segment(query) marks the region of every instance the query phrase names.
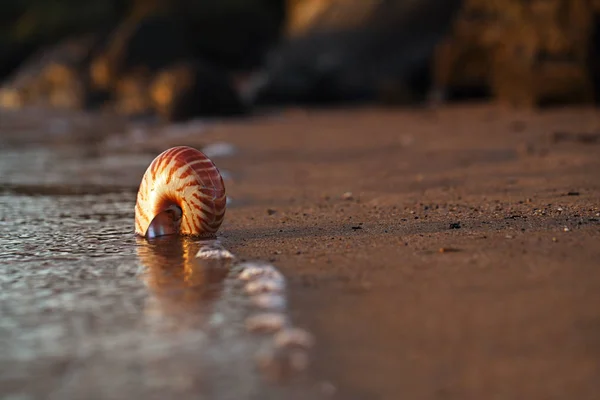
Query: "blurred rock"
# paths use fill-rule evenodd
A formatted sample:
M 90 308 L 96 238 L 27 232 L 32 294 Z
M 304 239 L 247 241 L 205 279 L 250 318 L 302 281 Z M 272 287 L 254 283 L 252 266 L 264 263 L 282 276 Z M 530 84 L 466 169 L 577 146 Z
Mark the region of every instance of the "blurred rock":
M 197 116 L 213 116 L 238 115 L 245 110 L 230 80 L 230 70 L 239 70 L 259 62 L 267 44 L 273 41 L 277 34 L 277 14 L 265 6 L 259 6 L 259 0 L 236 5 L 231 0 L 222 2 L 196 2 L 180 0 L 173 3 L 157 0 L 151 2 L 136 1 L 129 15 L 111 34 L 102 50 L 95 55 L 88 70 L 93 89 L 113 99 L 113 109 L 120 113 L 133 116 L 142 115 L 155 111 L 163 118 L 170 121 L 178 121 Z
M 284 19 L 285 5 L 285 0 L 179 0 L 177 10 L 188 22 L 189 37 L 197 57 L 209 61 L 219 67 L 237 71 L 242 70 L 246 71 L 254 69 L 262 65 L 266 52 L 279 40 Z
M 504 33 L 504 26 L 515 20 L 519 20 L 520 8 L 516 1 L 506 3 L 501 5 L 497 2 L 485 2 L 477 0 L 465 0 L 462 9 L 453 24 L 452 33 L 445 38 L 437 45 L 434 58 L 433 77 L 434 90 L 443 98 L 468 97 L 476 97 L 480 95 L 489 95 L 489 83 L 491 79 L 492 59 L 490 55 L 495 45 L 501 40 Z
M 154 108 L 150 96 L 150 92 L 149 88 L 152 81 L 152 75 L 145 69 L 132 70 L 118 79 L 115 86 L 113 95 L 112 110 L 125 116 L 136 117 L 148 116 L 154 113 Z
M 188 43 L 187 36 L 182 23 L 171 14 L 161 15 L 151 11 L 146 12 L 138 11 L 122 22 L 110 35 L 104 47 L 94 57 L 90 65 L 90 78 L 93 89 L 101 91 L 116 91 L 121 79 L 135 72 L 151 75 L 172 63 L 193 57 L 193 52 Z
M 594 12 L 589 0 L 506 0 L 495 2 L 480 0 L 467 0 L 453 26 L 453 32 L 437 48 L 434 71 L 435 88 L 451 99 L 457 90 L 467 88 L 472 92 L 491 92 L 499 101 L 517 106 L 532 107 L 549 103 L 592 102 L 594 96 L 589 59 L 594 26 Z
M 588 52 L 589 68 L 594 89 L 595 101 L 597 105 L 600 101 L 600 0 L 592 0 L 593 14 L 593 25 L 590 39 Z
M 88 96 L 87 83 L 83 69 L 98 38 L 95 35 L 75 38 L 67 39 L 55 45 L 36 52 L 6 81 L 0 89 L 0 106 L 7 107 L 21 107 L 27 105 L 39 105 L 71 109 L 85 107 Z
M 311 33 L 317 33 L 331 31 L 341 31 L 359 28 L 365 24 L 373 16 L 381 2 L 380 0 L 287 0 L 288 11 L 285 32 L 289 38 L 304 36 Z
M 164 119 L 171 122 L 180 121 L 199 116 L 230 116 L 243 114 L 245 109 L 227 76 L 214 67 L 202 62 L 195 61 L 175 64 L 165 69 L 155 76 L 150 89 L 151 99 L 158 114 Z
M 15 71 L 19 65 L 29 57 L 36 48 L 30 43 L 26 43 L 4 40 L 0 40 L 0 82 Z
M 174 63 L 195 59 L 205 59 L 220 67 L 233 70 L 241 70 L 254 68 L 261 63 L 267 48 L 278 39 L 283 9 L 279 4 L 284 0 L 256 0 L 242 1 L 234 0 L 208 1 L 180 0 L 170 1 L 162 0 L 144 1 L 134 1 L 127 18 L 114 30 L 105 48 L 93 61 L 90 70 L 94 87 L 104 91 L 114 87 L 118 77 L 132 69 L 143 66 L 153 73 Z
M 255 85 L 254 99 L 260 103 L 289 102 L 338 102 L 399 99 L 413 101 L 426 92 L 429 65 L 435 46 L 446 33 L 461 0 L 438 1 L 434 0 L 395 0 L 385 1 L 363 0 L 289 0 L 288 5 L 288 15 L 285 40 L 273 51 L 260 75 L 260 84 Z
M 109 26 L 120 17 L 129 4 L 128 0 L 92 0 L 85 2 L 74 0 L 2 0 L 2 11 L 0 15 L 0 37 L 19 42 L 35 43 L 39 45 L 47 45 L 52 44 L 67 37 L 101 30 Z
M 262 63 L 266 51 L 279 37 L 285 9 L 285 0 L 172 0 L 106 0 L 83 3 L 72 0 L 7 0 L 0 17 L 0 78 L 18 68 L 3 85 L 0 94 L 0 105 L 15 107 L 31 104 L 65 108 L 75 108 L 103 106 L 118 113 L 131 116 L 145 115 L 156 110 L 166 119 L 178 120 L 199 115 L 236 115 L 244 111 L 237 93 L 240 80 Z M 152 99 L 150 87 L 158 87 L 157 93 L 169 93 L 169 99 L 162 95 Z M 36 45 L 41 49 L 19 66 Z M 95 32 L 93 43 L 88 43 L 86 32 Z M 175 76 L 189 83 L 189 87 L 168 77 Z M 56 40 L 68 33 L 70 37 L 56 45 Z M 30 47 L 22 47 L 20 43 L 31 43 Z M 82 36 L 73 40 L 74 35 Z
M 126 0 L 91 0 L 87 2 L 82 2 L 74 0 L 2 0 L 2 8 L 0 14 L 0 80 L 6 79 L 12 73 L 35 52 L 50 48 L 67 39 L 103 32 L 118 20 L 130 2 Z

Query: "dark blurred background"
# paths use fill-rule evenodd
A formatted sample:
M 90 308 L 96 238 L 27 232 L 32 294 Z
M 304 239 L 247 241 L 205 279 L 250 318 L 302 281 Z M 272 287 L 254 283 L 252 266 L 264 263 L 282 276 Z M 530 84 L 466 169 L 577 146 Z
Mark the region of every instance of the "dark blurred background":
M 0 15 L 0 108 L 18 108 L 31 105 L 69 109 L 103 110 L 130 116 L 158 116 L 167 121 L 180 121 L 199 116 L 227 116 L 246 115 L 261 107 L 289 104 L 324 106 L 364 103 L 418 105 L 468 99 L 491 99 L 517 107 L 534 107 L 572 103 L 594 103 L 598 89 L 598 0 L 128 0 L 3 0 Z

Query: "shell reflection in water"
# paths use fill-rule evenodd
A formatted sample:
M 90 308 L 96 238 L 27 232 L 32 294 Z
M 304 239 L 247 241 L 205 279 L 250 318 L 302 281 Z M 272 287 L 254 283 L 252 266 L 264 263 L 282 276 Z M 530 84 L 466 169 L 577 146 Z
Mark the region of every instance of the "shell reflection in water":
M 204 237 L 214 236 L 224 220 L 226 205 L 226 196 L 224 183 L 219 171 L 213 162 L 201 152 L 193 148 L 185 146 L 178 146 L 164 151 L 151 162 L 142 179 L 138 192 L 135 210 L 135 231 L 137 235 L 149 238 L 160 236 L 177 234 Z
M 149 241 L 138 238 L 137 254 L 141 262 L 146 269 L 141 278 L 152 294 L 153 314 L 157 313 L 163 324 L 167 322 L 164 318 L 173 319 L 178 328 L 189 327 L 195 323 L 204 324 L 210 312 L 210 306 L 221 297 L 223 289 L 223 283 L 229 271 L 231 260 L 223 259 L 202 260 L 196 257 L 197 252 L 203 244 L 185 237 L 172 237 L 155 238 Z

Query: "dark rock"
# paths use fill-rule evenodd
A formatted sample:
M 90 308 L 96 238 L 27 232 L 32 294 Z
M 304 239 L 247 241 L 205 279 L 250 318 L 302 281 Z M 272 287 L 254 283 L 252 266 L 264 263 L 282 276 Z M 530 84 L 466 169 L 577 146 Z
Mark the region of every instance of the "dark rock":
M 51 46 L 64 39 L 101 31 L 107 28 L 121 17 L 123 13 L 129 6 L 130 0 L 91 0 L 87 2 L 81 2 L 73 0 L 2 0 L 2 6 L 0 14 L 0 42 L 13 46 L 31 46 L 31 51 Z
M 257 76 L 253 96 L 258 103 L 289 102 L 327 102 L 402 99 L 415 100 L 425 92 L 428 86 L 427 78 L 430 62 L 435 46 L 444 35 L 461 0 L 439 1 L 434 0 L 398 1 L 331 0 L 327 1 L 303 0 L 289 2 L 288 17 L 286 29 L 287 37 L 270 55 L 263 71 Z
M 193 52 L 188 42 L 184 21 L 176 16 L 172 10 L 161 2 L 140 2 L 135 4 L 128 17 L 115 28 L 107 37 L 103 45 L 94 55 L 89 66 L 89 77 L 92 88 L 97 97 L 109 104 L 109 108 L 120 114 L 133 117 L 146 116 L 154 113 L 154 106 L 150 92 L 150 87 L 156 74 L 171 64 L 193 58 Z
M 197 57 L 211 62 L 220 67 L 235 70 L 248 70 L 255 69 L 263 63 L 265 54 L 269 48 L 279 40 L 282 26 L 284 19 L 285 5 L 284 0 L 216 0 L 208 1 L 186 0 L 179 0 L 178 11 L 187 21 L 190 43 Z
M 58 43 L 64 43 L 65 40 L 70 41 L 74 38 L 88 37 L 90 32 L 97 36 L 118 20 L 129 5 L 129 1 L 117 0 L 94 0 L 84 3 L 71 0 L 46 1 L 42 0 L 3 0 L 0 15 L 0 81 L 20 73 L 16 70 L 27 69 L 36 63 L 41 70 L 41 65 L 47 58 L 41 55 L 56 48 Z M 2 93 L 3 100 L 10 98 L 14 100 L 11 104 L 30 103 L 32 100 L 26 100 L 22 88 L 16 89 L 13 82 L 3 82 L 9 90 Z M 63 99 L 58 102 L 63 104 L 67 96 L 72 98 L 65 103 L 74 104 L 81 104 L 86 102 L 74 99 L 80 95 L 67 95 L 67 92 L 77 92 L 77 90 L 67 90 L 61 95 L 53 97 Z M 46 95 L 34 94 L 37 103 L 52 105 L 47 101 L 41 99 Z M 79 66 L 68 63 L 61 63 L 62 66 L 73 70 L 77 69 L 80 76 Z M 45 76 L 51 76 L 50 81 L 56 80 L 54 71 Z M 80 79 L 87 80 L 84 75 Z M 64 76 L 58 80 L 65 80 Z
M 223 71 L 219 74 L 210 67 L 197 68 L 194 77 L 195 87 L 188 90 L 179 87 L 170 111 L 162 110 L 169 118 L 200 113 L 237 114 L 241 106 L 226 77 L 222 74 L 242 77 L 262 63 L 266 51 L 279 37 L 285 9 L 284 0 L 206 0 L 201 2 L 194 0 L 112 0 L 92 1 L 83 5 L 71 0 L 49 2 L 42 0 L 7 0 L 0 16 L 0 78 L 10 72 L 40 43 L 54 43 L 66 34 L 71 36 L 86 32 L 100 32 L 92 47 L 87 45 L 83 59 L 71 49 L 65 50 L 63 45 L 41 46 L 43 50 L 33 56 L 4 87 L 0 95 L 0 104 L 16 106 L 34 103 L 73 108 L 104 105 L 121 113 L 129 115 L 147 114 L 154 106 L 148 87 L 156 76 L 167 68 L 196 60 L 206 60 Z M 204 99 L 195 110 L 184 111 L 185 100 L 201 87 L 217 100 L 213 108 Z M 215 78 L 214 84 L 203 83 L 199 76 L 211 76 Z M 65 52 L 75 54 L 76 61 L 63 58 Z M 214 93 L 214 87 L 225 88 L 221 94 Z M 30 48 L 16 46 L 24 42 L 31 43 Z
M 11 41 L 4 41 L 0 40 L 0 82 L 6 77 L 11 75 L 18 67 L 23 62 L 32 54 L 35 49 L 34 45 L 30 43 L 26 43 Z
M 513 3 L 503 5 L 504 12 L 494 3 L 493 5 L 482 1 L 465 2 L 452 25 L 452 32 L 437 45 L 433 62 L 433 80 L 434 90 L 438 96 L 446 99 L 484 97 L 489 96 L 492 64 L 491 51 L 502 34 L 501 27 L 505 20 L 518 6 Z
M 121 79 L 135 72 L 143 71 L 143 74 L 152 75 L 172 63 L 192 58 L 193 53 L 188 43 L 186 32 L 181 22 L 172 15 L 161 15 L 151 14 L 141 16 L 134 14 L 121 23 L 109 36 L 103 49 L 94 56 L 90 66 L 90 76 L 92 87 L 97 90 L 104 91 L 112 91 L 116 89 Z
M 261 62 L 268 47 L 278 39 L 282 16 L 280 0 L 225 1 L 165 0 L 143 1 L 135 1 L 130 14 L 112 33 L 104 49 L 93 60 L 90 71 L 94 87 L 100 90 L 113 90 L 119 78 L 133 69 L 145 68 L 152 74 L 175 63 L 197 59 L 209 60 L 221 68 L 240 70 L 256 67 Z
M 199 116 L 228 116 L 244 114 L 245 108 L 242 103 L 227 76 L 218 69 L 206 63 L 200 62 L 187 62 L 175 64 L 163 70 L 155 76 L 150 88 L 150 95 L 155 109 L 162 118 L 168 121 L 179 121 Z

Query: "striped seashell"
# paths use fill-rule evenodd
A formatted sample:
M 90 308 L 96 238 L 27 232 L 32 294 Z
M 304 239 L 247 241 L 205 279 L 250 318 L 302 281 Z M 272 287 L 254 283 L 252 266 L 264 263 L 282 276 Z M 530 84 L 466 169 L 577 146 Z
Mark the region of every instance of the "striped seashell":
M 148 238 L 171 234 L 202 236 L 212 236 L 223 222 L 226 206 L 225 186 L 219 171 L 212 161 L 203 153 L 193 148 L 185 146 L 178 146 L 167 150 L 156 157 L 145 172 L 138 191 L 135 213 L 135 233 Z

